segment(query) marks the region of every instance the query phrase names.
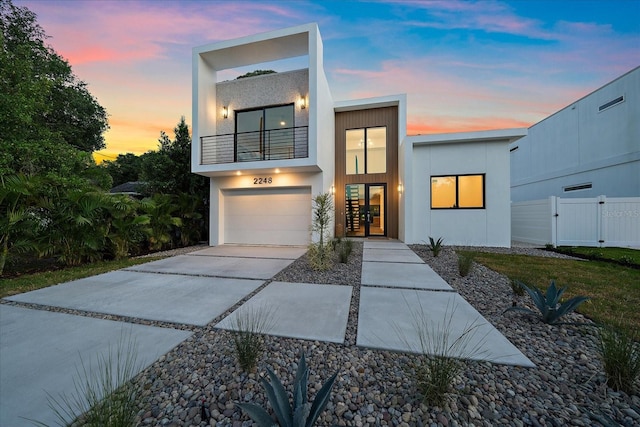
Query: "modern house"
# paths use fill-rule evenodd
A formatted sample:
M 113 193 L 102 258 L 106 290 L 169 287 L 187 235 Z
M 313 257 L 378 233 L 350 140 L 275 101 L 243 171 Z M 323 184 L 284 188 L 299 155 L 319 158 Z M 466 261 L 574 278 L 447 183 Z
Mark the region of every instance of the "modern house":
M 639 66 L 529 128 L 528 135 L 510 145 L 511 157 L 511 193 L 513 202 L 542 199 L 552 196 L 567 198 L 590 198 L 605 195 L 609 197 L 640 197 L 640 68 Z
M 210 244 L 307 245 L 311 240 L 312 196 L 328 192 L 334 195 L 335 215 L 334 232 L 338 236 L 396 238 L 408 243 L 426 242 L 429 236 L 443 237 L 447 244 L 510 246 L 509 145 L 527 135 L 527 129 L 514 129 L 434 135 L 406 136 L 406 95 L 391 95 L 365 99 L 334 101 L 323 68 L 323 45 L 316 23 L 299 26 L 193 48 L 193 123 L 192 172 L 209 177 L 211 201 Z M 301 57 L 306 64 L 305 68 L 220 82 L 216 76 L 223 70 L 252 66 L 260 70 L 261 64 Z

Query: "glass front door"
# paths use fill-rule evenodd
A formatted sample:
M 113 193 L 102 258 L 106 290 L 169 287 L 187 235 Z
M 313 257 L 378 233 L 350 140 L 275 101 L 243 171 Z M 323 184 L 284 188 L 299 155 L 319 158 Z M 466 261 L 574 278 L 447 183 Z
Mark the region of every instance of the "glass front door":
M 345 199 L 346 215 L 346 236 L 352 237 L 386 236 L 386 220 L 386 184 L 348 184 L 345 189 L 346 201 Z

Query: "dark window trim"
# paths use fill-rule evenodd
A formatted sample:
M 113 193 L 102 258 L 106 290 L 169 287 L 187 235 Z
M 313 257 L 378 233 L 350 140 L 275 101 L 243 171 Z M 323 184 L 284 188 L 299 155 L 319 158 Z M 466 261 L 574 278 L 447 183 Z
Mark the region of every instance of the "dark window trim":
M 457 174 L 435 175 L 430 176 L 429 184 L 430 196 L 430 208 L 433 210 L 458 210 L 456 209 L 465 210 L 482 210 L 486 209 L 486 173 L 471 173 L 469 174 Z M 458 178 L 466 176 L 482 176 L 482 207 L 459 207 L 459 199 Z M 433 207 L 433 199 L 432 178 L 443 178 L 445 177 L 455 177 L 456 184 L 456 202 L 454 207 Z
M 367 130 L 370 129 L 381 128 L 385 128 L 385 135 L 387 139 L 385 142 L 385 173 L 387 173 L 388 167 L 388 159 L 387 155 L 388 141 L 388 135 L 387 131 L 388 127 L 387 125 L 382 125 L 378 126 L 370 126 L 362 127 L 348 128 L 344 130 L 345 134 L 345 156 L 346 154 L 346 134 L 348 131 L 359 130 L 364 130 L 364 174 L 349 174 L 345 172 L 345 176 L 349 176 L 368 175 L 368 147 L 366 142 L 367 140 Z

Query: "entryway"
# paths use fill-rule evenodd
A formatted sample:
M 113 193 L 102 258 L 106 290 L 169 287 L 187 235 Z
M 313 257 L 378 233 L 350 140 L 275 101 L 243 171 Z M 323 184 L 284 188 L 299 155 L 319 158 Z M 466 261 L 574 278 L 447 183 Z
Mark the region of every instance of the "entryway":
M 386 184 L 346 184 L 345 190 L 346 236 L 351 237 L 386 236 Z

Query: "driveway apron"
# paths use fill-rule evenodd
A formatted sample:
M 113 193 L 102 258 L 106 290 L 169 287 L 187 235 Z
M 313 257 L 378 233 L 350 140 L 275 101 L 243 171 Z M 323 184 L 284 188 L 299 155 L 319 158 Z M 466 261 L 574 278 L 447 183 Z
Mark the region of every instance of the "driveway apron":
M 246 297 L 305 252 L 305 248 L 219 246 L 145 264 L 5 298 L 19 305 L 0 304 L 0 426 L 32 426 L 31 418 L 53 426 L 57 420 L 47 404 L 47 394 L 59 398 L 61 393 L 73 393 L 73 381 L 83 364 L 90 371 L 100 359 L 116 351 L 123 340 L 134 342 L 138 363 L 136 374 L 192 335 L 190 331 L 177 329 L 178 324 L 190 327 L 204 326 Z M 86 311 L 87 316 L 35 309 L 39 306 Z M 127 318 L 167 322 L 167 327 L 150 326 L 126 322 Z M 123 316 L 122 321 L 100 319 L 103 314 Z

